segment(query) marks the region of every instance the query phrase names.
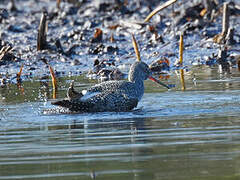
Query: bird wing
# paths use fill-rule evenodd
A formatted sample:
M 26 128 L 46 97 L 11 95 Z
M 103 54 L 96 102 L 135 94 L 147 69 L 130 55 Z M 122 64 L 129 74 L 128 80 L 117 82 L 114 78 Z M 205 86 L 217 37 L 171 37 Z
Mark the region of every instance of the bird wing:
M 131 82 L 121 81 L 108 81 L 96 85 L 89 88 L 90 89 L 84 90 L 82 91 L 81 96 L 78 96 L 78 98 L 68 99 L 52 102 L 53 105 L 61 106 L 62 107 L 67 108 L 71 111 L 84 112 L 91 112 L 114 111 L 128 111 L 132 109 L 137 106 L 138 102 L 138 98 L 136 97 L 131 97 L 130 95 L 130 91 L 134 89 L 130 87 Z M 127 88 L 121 88 L 126 85 L 126 83 L 128 84 Z
M 83 90 L 81 94 L 84 96 L 79 96 L 81 101 L 86 101 L 91 98 L 93 98 L 93 97 L 98 95 L 103 96 L 99 94 L 110 93 L 113 91 L 117 90 L 120 85 L 124 83 L 124 80 L 123 82 L 115 81 L 106 81 L 108 82 L 103 82 L 99 84 L 96 84 L 96 85 L 89 88 L 85 90 Z
M 75 100 L 67 100 L 69 99 L 52 102 L 53 106 L 54 105 L 60 106 L 66 108 L 71 111 L 76 112 L 94 112 L 113 111 L 117 112 L 124 111 L 129 111 L 136 107 L 138 103 L 138 99 L 130 97 L 125 94 L 124 94 L 113 92 L 108 93 L 104 92 L 103 93 L 99 93 L 83 101 L 81 99 Z

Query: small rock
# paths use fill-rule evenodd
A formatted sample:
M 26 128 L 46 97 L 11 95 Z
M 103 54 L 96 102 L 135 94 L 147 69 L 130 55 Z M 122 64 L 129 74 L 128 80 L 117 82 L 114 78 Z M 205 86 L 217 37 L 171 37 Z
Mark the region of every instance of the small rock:
M 100 54 L 98 53 L 103 52 L 105 46 L 101 43 L 102 44 L 99 44 L 95 47 L 90 47 L 88 51 L 88 53 L 93 54 Z
M 8 28 L 8 30 L 16 33 L 21 33 L 25 31 L 20 27 L 16 25 L 10 25 Z
M 118 47 L 108 46 L 107 45 L 104 49 L 104 52 L 107 53 L 113 53 L 118 51 Z
M 95 32 L 93 37 L 90 41 L 91 43 L 95 43 L 103 41 L 102 40 L 103 33 L 101 29 L 97 28 L 96 27 Z
M 75 59 L 71 62 L 71 66 L 81 65 L 82 64 L 79 60 Z
M 8 19 L 9 15 L 8 11 L 5 9 L 1 8 L 0 11 L 0 21 L 1 23 L 2 19 Z
M 83 29 L 90 29 L 95 27 L 98 25 L 95 23 L 90 21 L 86 21 L 83 26 Z

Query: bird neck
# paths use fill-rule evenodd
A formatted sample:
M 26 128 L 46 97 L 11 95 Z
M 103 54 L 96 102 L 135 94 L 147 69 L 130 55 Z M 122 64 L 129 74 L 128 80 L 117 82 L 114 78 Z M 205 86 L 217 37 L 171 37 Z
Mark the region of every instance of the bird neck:
M 133 77 L 128 77 L 128 80 L 133 83 L 138 84 L 143 84 L 144 80 L 138 76 L 131 76 Z
M 139 71 L 133 70 L 129 72 L 128 79 L 130 82 L 134 82 L 133 83 L 142 81 L 143 83 L 143 79 L 141 73 L 137 72 Z
M 134 78 L 130 79 L 129 77 L 129 81 L 133 83 L 134 83 L 134 87 L 136 94 L 135 94 L 139 101 L 140 101 L 144 93 L 144 80 L 143 80 L 140 78 Z

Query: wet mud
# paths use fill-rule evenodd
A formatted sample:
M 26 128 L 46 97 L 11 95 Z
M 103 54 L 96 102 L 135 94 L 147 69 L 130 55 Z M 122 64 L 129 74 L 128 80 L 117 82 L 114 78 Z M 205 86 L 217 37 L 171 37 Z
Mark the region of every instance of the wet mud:
M 131 34 L 134 34 L 138 42 L 142 60 L 149 64 L 157 62 L 163 62 L 166 58 L 168 62 L 165 70 L 170 71 L 178 68 L 179 52 L 178 54 L 180 33 L 182 34 L 184 42 L 183 68 L 191 69 L 193 66 L 206 65 L 210 67 L 220 65 L 223 72 L 230 73 L 232 67 L 237 68 L 239 63 L 240 23 L 240 5 L 238 1 L 234 1 L 228 2 L 228 23 L 225 27 L 222 22 L 223 20 L 224 2 L 219 0 L 206 1 L 202 0 L 186 1 L 178 1 L 160 11 L 147 21 L 146 18 L 149 13 L 160 5 L 166 3 L 166 1 L 120 1 L 102 0 L 98 1 L 78 0 L 59 1 L 47 0 L 26 0 L 16 1 L 1 1 L 0 6 L 0 67 L 1 78 L 9 80 L 14 79 L 20 68 L 23 64 L 22 78 L 27 79 L 34 77 L 41 77 L 50 76 L 49 72 L 48 63 L 52 66 L 57 76 L 72 76 L 91 71 L 94 67 L 96 60 L 103 62 L 103 61 L 112 63 L 124 73 L 128 73 L 128 68 L 136 59 L 131 41 Z M 166 63 L 154 68 L 162 71 L 161 67 L 165 65 Z M 224 27 L 228 30 L 226 35 Z

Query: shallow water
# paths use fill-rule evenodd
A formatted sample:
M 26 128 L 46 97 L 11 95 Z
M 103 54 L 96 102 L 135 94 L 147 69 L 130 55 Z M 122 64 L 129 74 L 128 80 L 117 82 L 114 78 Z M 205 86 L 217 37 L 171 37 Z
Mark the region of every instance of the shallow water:
M 199 68 L 185 75 L 186 91 L 181 91 L 181 86 L 174 73 L 167 82 L 171 84 L 176 84 L 176 88 L 168 91 L 149 81 L 146 82 L 146 92 L 137 109 L 130 112 L 112 113 L 77 114 L 45 115 L 41 113 L 44 109 L 52 107 L 50 103 L 52 96 L 51 86 L 45 86 L 36 79 L 23 83 L 22 89 L 13 84 L 6 88 L 1 88 L 0 105 L 0 179 L 95 179 L 170 179 L 239 179 L 240 175 L 239 167 L 240 137 L 239 115 L 240 101 L 239 92 L 240 74 L 235 68 L 229 76 L 218 74 L 216 69 L 204 69 Z M 63 98 L 70 79 L 60 78 L 57 98 Z M 94 83 L 83 77 L 73 77 L 76 81 L 76 88 L 80 90 Z

